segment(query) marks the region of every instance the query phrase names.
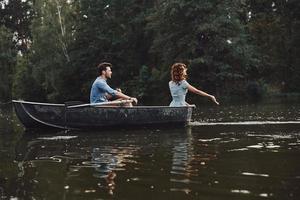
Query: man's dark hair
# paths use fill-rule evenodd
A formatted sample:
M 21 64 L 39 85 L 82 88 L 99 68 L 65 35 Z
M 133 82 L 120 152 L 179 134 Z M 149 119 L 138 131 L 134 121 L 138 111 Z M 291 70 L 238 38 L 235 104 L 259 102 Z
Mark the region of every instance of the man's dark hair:
M 97 66 L 98 70 L 98 74 L 101 75 L 102 73 L 102 71 L 106 71 L 107 66 L 108 67 L 112 67 L 112 64 L 107 62 L 103 62 L 101 63 Z

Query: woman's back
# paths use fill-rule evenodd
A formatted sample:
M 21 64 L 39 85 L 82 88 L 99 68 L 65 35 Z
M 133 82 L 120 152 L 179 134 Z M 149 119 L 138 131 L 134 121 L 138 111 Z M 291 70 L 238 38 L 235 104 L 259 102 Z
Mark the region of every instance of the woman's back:
M 212 101 L 218 105 L 220 105 L 219 104 L 213 95 L 211 95 L 196 88 L 191 85 L 185 80 L 187 76 L 187 68 L 185 64 L 183 63 L 174 63 L 171 68 L 171 80 L 173 80 L 169 82 L 169 86 L 172 97 L 172 101 L 169 105 L 173 107 L 185 106 L 189 105 L 185 100 L 187 91 L 189 91 L 199 95 L 209 97 Z
M 177 83 L 173 81 L 171 81 L 169 82 L 169 86 L 172 98 L 172 101 L 169 106 L 176 107 L 181 106 L 185 106 L 188 104 L 185 101 L 186 96 L 187 92 L 187 88 L 188 84 L 186 80 L 183 80 Z

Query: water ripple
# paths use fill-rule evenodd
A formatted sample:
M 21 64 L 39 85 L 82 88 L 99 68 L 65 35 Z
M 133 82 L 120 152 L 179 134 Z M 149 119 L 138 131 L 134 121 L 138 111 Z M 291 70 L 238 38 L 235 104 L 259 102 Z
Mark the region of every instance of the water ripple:
M 261 125 L 300 125 L 300 121 L 246 121 L 228 122 L 208 122 L 198 121 L 194 121 L 189 123 L 190 126 L 245 126 L 252 125 L 250 126 L 256 125 L 254 126 Z
M 36 139 L 43 140 L 68 140 L 73 139 L 79 137 L 77 136 L 53 136 L 49 137 L 40 137 Z
M 267 174 L 262 174 L 247 172 L 243 172 L 240 174 L 248 176 L 258 176 L 265 177 L 269 177 L 269 175 Z

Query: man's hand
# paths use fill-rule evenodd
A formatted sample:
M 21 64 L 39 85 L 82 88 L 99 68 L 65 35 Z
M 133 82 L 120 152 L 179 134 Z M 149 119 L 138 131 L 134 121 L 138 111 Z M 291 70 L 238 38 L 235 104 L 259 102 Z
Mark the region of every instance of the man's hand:
M 138 101 L 137 98 L 131 97 L 130 100 L 133 100 L 133 104 L 136 105 L 137 105 Z
M 116 91 L 121 92 L 123 91 L 119 88 L 116 88 Z

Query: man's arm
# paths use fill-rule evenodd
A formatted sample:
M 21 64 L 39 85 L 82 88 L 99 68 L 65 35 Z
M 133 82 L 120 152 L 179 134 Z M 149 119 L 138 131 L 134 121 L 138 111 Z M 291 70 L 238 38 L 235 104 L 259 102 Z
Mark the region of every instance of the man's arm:
M 123 92 L 116 91 L 116 95 L 115 93 L 116 97 L 128 100 L 133 100 L 136 105 L 137 103 L 138 102 L 136 98 L 132 97 L 129 96 L 122 93 Z
M 129 96 L 123 93 L 122 93 L 120 89 L 115 90 L 110 87 L 107 83 L 103 83 L 102 87 L 106 92 L 114 97 L 115 97 L 127 100 L 133 100 L 133 101 L 136 105 L 138 101 L 136 98 L 132 97 Z

